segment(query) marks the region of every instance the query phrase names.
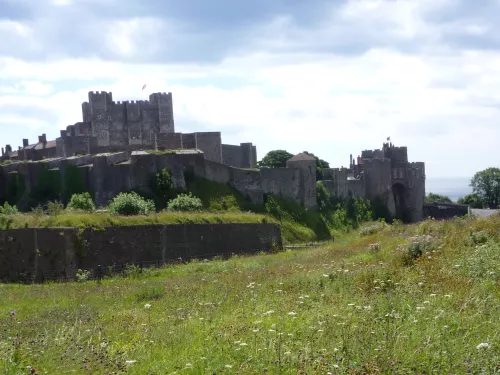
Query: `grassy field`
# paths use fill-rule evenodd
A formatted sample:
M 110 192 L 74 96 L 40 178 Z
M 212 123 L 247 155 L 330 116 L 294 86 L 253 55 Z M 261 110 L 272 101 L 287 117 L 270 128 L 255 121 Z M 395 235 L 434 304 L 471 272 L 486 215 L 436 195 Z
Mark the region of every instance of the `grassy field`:
M 63 284 L 26 285 L 0 285 L 0 373 L 9 375 L 35 373 L 44 374 L 329 374 L 492 374 L 500 372 L 500 217 L 476 220 L 428 221 L 412 226 L 373 226 L 340 238 L 332 245 L 311 249 L 280 252 L 276 254 L 189 263 L 141 273 L 131 271 L 128 276 L 105 279 L 100 285 L 92 281 Z

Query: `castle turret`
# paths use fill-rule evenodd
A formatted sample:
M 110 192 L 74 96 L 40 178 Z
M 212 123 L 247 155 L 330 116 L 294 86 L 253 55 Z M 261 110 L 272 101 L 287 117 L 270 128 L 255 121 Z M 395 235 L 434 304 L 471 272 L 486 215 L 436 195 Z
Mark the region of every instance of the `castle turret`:
M 294 168 L 299 170 L 301 176 L 299 196 L 298 197 L 301 204 L 305 207 L 314 209 L 317 207 L 316 192 L 316 159 L 304 153 L 300 153 L 289 159 L 286 163 L 287 168 Z
M 172 94 L 171 92 L 167 93 L 163 92 L 164 93 L 154 93 L 149 96 L 150 103 L 154 105 L 158 108 L 159 124 L 160 133 L 174 133 L 175 131 L 174 121 L 173 114 L 173 105 Z

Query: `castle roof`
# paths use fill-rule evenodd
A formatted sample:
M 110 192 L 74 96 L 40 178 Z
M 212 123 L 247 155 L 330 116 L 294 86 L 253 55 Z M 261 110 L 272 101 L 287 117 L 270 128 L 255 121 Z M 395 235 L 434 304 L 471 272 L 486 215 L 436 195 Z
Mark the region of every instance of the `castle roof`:
M 45 145 L 45 148 L 42 142 L 35 143 L 22 148 L 24 150 L 31 150 L 29 149 L 41 150 L 43 149 L 56 147 L 56 141 L 54 140 L 50 141 L 47 141 Z
M 310 155 L 304 153 L 300 153 L 296 155 L 289 159 L 289 161 L 308 161 L 315 160 L 315 158 L 310 156 Z

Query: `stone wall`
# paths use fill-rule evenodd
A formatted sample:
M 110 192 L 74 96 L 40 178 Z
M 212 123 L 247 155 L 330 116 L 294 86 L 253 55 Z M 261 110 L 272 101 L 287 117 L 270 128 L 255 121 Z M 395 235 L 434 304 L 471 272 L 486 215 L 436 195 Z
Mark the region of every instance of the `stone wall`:
M 134 191 L 150 194 L 154 175 L 165 167 L 171 172 L 174 186 L 179 189 L 185 189 L 185 173 L 190 172 L 199 177 L 224 184 L 230 184 L 255 204 L 263 204 L 265 194 L 273 194 L 285 199 L 304 205 L 307 200 L 316 202 L 316 193 L 315 170 L 312 163 L 303 170 L 299 168 L 253 169 L 236 168 L 209 160 L 204 159 L 204 153 L 196 150 L 181 150 L 173 153 L 157 154 L 143 151 L 123 152 L 54 159 L 42 162 L 14 163 L 0 167 L 1 184 L 0 193 L 0 201 L 6 200 L 6 191 L 12 181 L 21 175 L 25 184 L 24 197 L 30 196 L 39 181 L 41 169 L 51 169 L 55 185 L 59 190 L 54 193 L 65 194 L 69 183 L 66 170 L 70 164 L 78 169 L 79 191 L 93 192 L 96 206 L 107 206 L 110 200 L 121 192 Z M 308 179 L 303 179 L 303 172 L 309 175 Z M 25 205 L 18 203 L 19 208 L 24 209 Z
M 180 225 L 154 225 L 100 228 L 96 229 L 87 229 L 80 234 L 76 228 L 49 228 L 8 230 L 0 231 L 0 279 L 13 281 L 30 275 L 36 280 L 66 278 L 74 279 L 77 268 L 91 270 L 99 266 L 106 267 L 116 264 L 120 265 L 144 262 L 153 262 L 166 263 L 181 258 L 185 260 L 192 258 L 209 258 L 216 255 L 246 254 L 270 250 L 275 246 L 282 248 L 281 228 L 275 224 L 184 224 Z
M 429 217 L 440 220 L 444 219 L 448 219 L 459 216 L 463 216 L 468 215 L 469 211 L 469 206 L 465 205 L 456 204 L 434 203 L 425 203 L 423 206 L 423 211 L 424 218 L 429 218 Z
M 195 135 L 195 140 L 196 142 L 195 147 L 203 152 L 206 160 L 208 160 L 220 163 L 222 162 L 222 156 L 221 133 L 219 132 L 196 132 Z
M 256 147 L 251 143 L 242 143 L 239 145 L 234 145 L 222 144 L 222 163 L 231 166 L 239 168 L 255 168 L 257 164 L 257 152 Z
M 272 194 L 284 199 L 288 199 L 298 203 L 301 201 L 301 184 L 300 171 L 295 168 L 262 168 L 260 170 L 262 190 L 264 194 Z

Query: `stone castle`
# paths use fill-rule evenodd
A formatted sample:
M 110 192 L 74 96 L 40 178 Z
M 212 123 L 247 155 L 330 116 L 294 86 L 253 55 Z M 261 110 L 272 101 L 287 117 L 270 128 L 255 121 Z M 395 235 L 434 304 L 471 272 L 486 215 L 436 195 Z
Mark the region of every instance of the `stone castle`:
M 113 101 L 111 92 L 89 92 L 88 101 L 82 104 L 82 121 L 66 127 L 56 140 L 47 141 L 45 133 L 38 137 L 38 142 L 31 145 L 28 139 L 23 139 L 23 146 L 14 151 L 9 144 L 2 151 L 0 173 L 0 202 L 8 201 L 22 208 L 28 205 L 29 196 L 39 188 L 38 177 L 43 169 L 48 170 L 63 192 L 69 183 L 68 168 L 76 169 L 78 178 L 85 190 L 94 192 L 96 204 L 104 205 L 121 191 L 148 189 L 151 175 L 164 168 L 169 169 L 173 176 L 175 187 L 184 188 L 186 172 L 214 181 L 231 185 L 257 204 L 263 203 L 266 195 L 273 194 L 298 203 L 309 209 L 316 209 L 316 161 L 311 156 L 301 153 L 288 160 L 286 168 L 257 168 L 257 149 L 251 142 L 238 145 L 223 144 L 220 132 L 175 133 L 172 93 L 152 93 L 147 101 Z M 330 194 L 337 197 L 358 196 L 372 200 L 378 199 L 391 214 L 409 221 L 417 221 L 423 219 L 423 205 L 425 194 L 425 163 L 408 163 L 407 148 L 385 143 L 381 150 L 362 151 L 356 162 L 351 158 L 349 168 L 325 169 L 323 182 Z

